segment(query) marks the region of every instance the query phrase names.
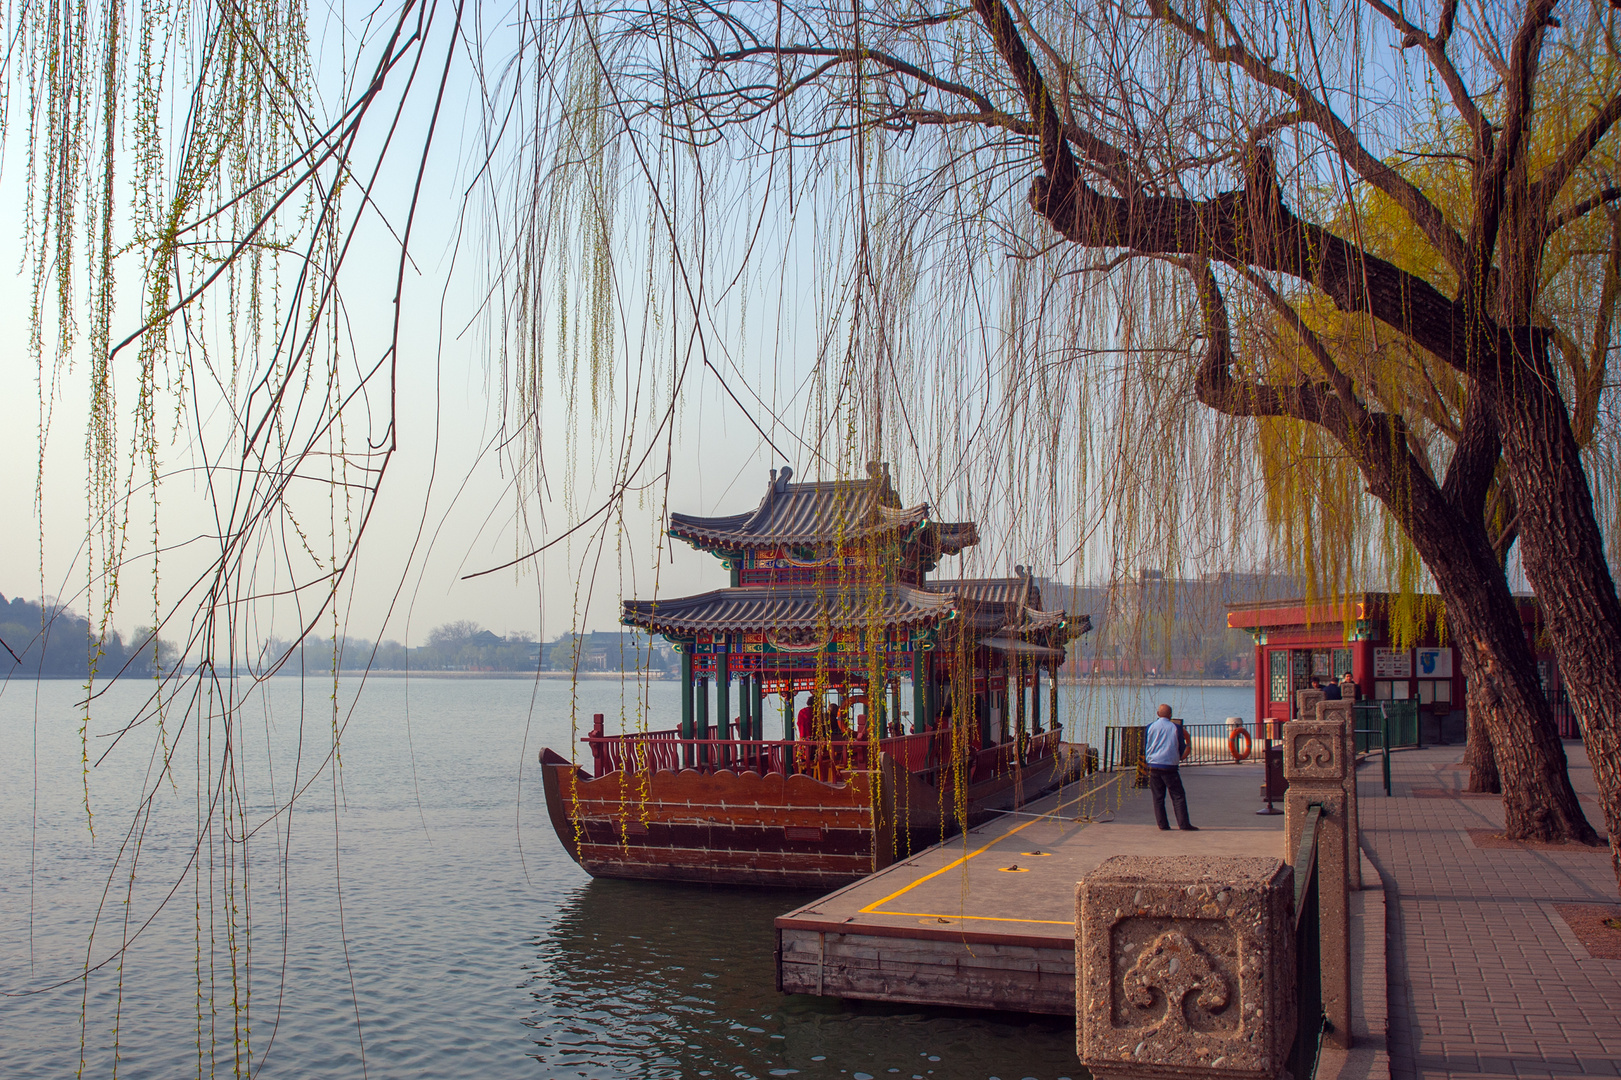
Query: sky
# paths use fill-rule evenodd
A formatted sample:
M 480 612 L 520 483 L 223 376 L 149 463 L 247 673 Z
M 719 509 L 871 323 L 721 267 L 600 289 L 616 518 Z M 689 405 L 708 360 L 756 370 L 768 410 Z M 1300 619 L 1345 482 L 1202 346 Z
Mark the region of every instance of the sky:
M 469 618 L 500 634 L 523 633 L 546 639 L 574 628 L 613 629 L 621 595 L 680 594 L 724 585 L 726 571 L 710 556 L 659 541 L 665 496 L 671 509 L 702 514 L 739 512 L 759 502 L 773 468 L 789 465 L 809 479 L 808 454 L 743 391 L 748 386 L 798 431 L 808 426 L 806 379 L 826 334 L 824 300 L 807 294 L 791 255 L 747 287 L 752 308 L 745 323 L 738 302 L 716 304 L 709 318 L 737 323 L 707 330 L 711 367 L 693 359 L 690 344 L 645 359 L 634 294 L 617 317 L 621 357 L 615 392 L 596 410 L 566 401 L 551 357 L 539 428 L 546 479 L 538 491 L 516 492 L 511 459 L 498 448 L 503 380 L 480 311 L 485 238 L 474 227 L 458 234 L 456 210 L 479 146 L 469 105 L 453 100 L 437 135 L 405 280 L 398 366 L 398 446 L 344 587 L 324 615 L 313 616 L 323 591 L 258 601 L 248 634 L 287 637 L 306 624 L 316 633 L 419 642 L 439 623 Z M 57 597 L 82 614 L 95 606 L 86 538 L 88 371 L 82 337 L 49 396 L 49 438 L 41 439 L 40 373 L 28 353 L 30 282 L 22 208 L 28 205 L 21 134 L 14 125 L 0 177 L 0 204 L 13 210 L 0 232 L 0 356 L 0 504 L 8 508 L 0 539 L 0 594 Z M 150 499 L 133 498 L 112 625 L 126 634 L 160 616 L 186 616 L 198 597 L 189 590 L 219 554 L 218 527 L 203 461 L 231 462 L 232 421 L 249 401 L 245 386 L 196 401 L 170 391 L 158 403 L 163 483 L 154 542 Z M 359 370 L 383 354 L 392 310 L 395 243 L 408 203 L 410 173 L 393 165 L 373 192 L 379 211 L 360 224 L 342 282 L 350 368 Z M 685 361 L 687 374 L 667 451 L 669 464 L 638 472 L 647 489 L 626 499 L 605 543 L 566 531 L 606 501 L 637 376 L 669 385 L 672 370 Z M 355 509 L 295 484 L 296 534 L 283 527 L 278 542 L 305 544 L 330 563 Z M 133 465 L 134 352 L 126 349 L 116 364 L 118 466 L 126 478 Z M 134 331 L 141 314 L 141 250 L 120 255 L 113 339 Z M 383 409 L 375 385 L 345 436 L 352 450 L 381 437 Z M 286 591 L 287 575 L 270 572 L 275 559 L 264 555 L 252 589 L 259 595 Z M 406 107 L 401 144 L 422 138 L 429 113 L 420 101 Z M 721 385 L 721 371 L 782 448 L 779 455 Z M 469 577 L 549 541 L 557 546 L 502 572 Z M 639 268 L 634 244 L 623 239 L 619 273 L 632 281 Z M 649 440 L 639 433 L 629 445 L 644 450 Z
M 377 377 L 345 409 L 344 444 L 352 456 L 384 441 L 390 405 L 395 411 L 397 448 L 337 597 L 315 586 L 294 594 L 285 567 L 331 567 L 356 529 L 364 500 L 334 498 L 328 484 L 295 478 L 285 515 L 247 552 L 238 594 L 255 597 L 240 632 L 252 640 L 310 632 L 420 642 L 440 623 L 469 618 L 498 633 L 550 638 L 569 630 L 615 628 L 620 597 L 682 594 L 723 585 L 726 573 L 712 557 L 661 540 L 663 513 L 733 514 L 758 504 L 773 468 L 791 464 L 801 480 L 828 473 L 811 446 L 851 446 L 867 437 L 846 415 L 829 416 L 812 374 L 837 372 L 851 310 L 828 266 L 850 265 L 836 220 L 843 211 L 835 176 L 824 202 L 754 213 L 746 190 L 721 186 L 717 205 L 690 210 L 720 223 L 687 253 L 704 261 L 651 273 L 646 233 L 662 211 L 638 194 L 641 168 L 665 177 L 672 164 L 620 156 L 616 222 L 613 390 L 591 407 L 586 389 L 569 398 L 558 372 L 559 330 L 565 314 L 577 332 L 586 313 L 548 285 L 535 291 L 545 313 L 546 384 L 535 418 L 544 475 L 515 467 L 502 420 L 523 410 L 502 398 L 512 379 L 500 367 L 500 304 L 488 305 L 489 268 L 515 247 L 512 219 L 477 203 L 483 149 L 472 72 L 458 60 L 438 119 L 428 79 L 413 84 L 340 277 L 344 391 L 385 355 L 394 313 L 396 254 L 412 198 L 413 148 L 435 131 L 402 285 L 395 393 Z M 985 296 L 987 334 L 952 342 L 960 382 L 928 384 L 929 400 L 905 400 L 923 377 L 887 389 L 891 421 L 926 415 L 938 430 L 916 437 L 892 421 L 883 443 L 906 502 L 931 501 L 940 516 L 981 520 L 982 547 L 939 567 L 941 576 L 1009 573 L 1016 562 L 1073 582 L 1134 573 L 1139 553 L 1113 547 L 1093 489 L 1109 481 L 1001 452 L 1020 443 L 1016 433 L 973 434 L 995 414 L 1009 374 L 996 366 L 998 298 Z M 42 454 L 39 374 L 28 354 L 30 277 L 24 242 L 25 130 L 13 124 L 0 177 L 0 268 L 0 506 L 0 594 L 55 597 L 88 613 L 100 584 L 87 546 L 86 363 L 82 340 L 49 396 L 50 430 Z M 211 383 L 193 368 L 159 400 L 162 490 L 154 541 L 150 493 L 135 487 L 112 626 L 126 633 L 161 616 L 187 616 L 220 546 L 219 508 L 231 509 L 231 470 L 234 459 L 235 419 L 264 407 L 248 376 Z M 114 340 L 139 326 L 143 251 L 136 245 L 118 256 Z M 329 22 L 316 26 L 314 66 L 329 104 L 339 62 L 356 64 L 352 35 Z M 116 361 L 119 469 L 131 474 L 136 386 L 133 349 Z M 1253 567 L 1253 550 L 1183 550 L 1205 569 Z M 1066 419 L 1075 457 L 1110 406 L 1103 401 Z M 223 356 L 230 313 L 204 304 L 198 334 Z M 509 153 L 494 159 L 495 189 L 512 190 L 526 160 Z M 601 516 L 627 452 L 638 488 Z M 551 237 L 548 260 L 589 258 L 581 237 Z M 682 381 L 668 439 L 654 437 L 679 372 Z M 497 56 L 509 29 L 490 13 L 481 27 Z M 361 138 L 355 161 L 379 153 L 384 126 Z M 318 457 L 300 465 L 299 478 L 336 468 Z M 128 138 L 114 163 L 129 174 Z M 850 451 L 843 467 L 858 472 L 862 454 Z M 308 414 L 283 409 L 294 429 Z

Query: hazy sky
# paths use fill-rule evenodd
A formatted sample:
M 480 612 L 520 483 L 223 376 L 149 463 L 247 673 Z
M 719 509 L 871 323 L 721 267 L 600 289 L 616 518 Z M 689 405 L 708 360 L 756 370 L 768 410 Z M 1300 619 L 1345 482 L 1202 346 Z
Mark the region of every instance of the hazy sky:
M 333 614 L 314 621 L 315 632 L 420 641 L 440 622 L 470 618 L 499 633 L 527 632 L 547 639 L 573 627 L 614 628 L 621 596 L 677 595 L 724 585 L 726 573 L 712 557 L 660 541 L 666 493 L 672 510 L 708 514 L 740 512 L 757 505 L 773 467 L 792 465 L 802 480 L 832 469 L 808 448 L 860 444 L 864 419 L 829 418 L 809 376 L 837 368 L 849 315 L 835 269 L 849 265 L 837 218 L 849 208 L 832 179 L 822 201 L 759 213 L 746 194 L 721 187 L 704 253 L 711 262 L 663 277 L 702 283 L 698 335 L 687 299 L 665 294 L 643 306 L 648 207 L 625 193 L 614 254 L 619 293 L 614 388 L 593 411 L 583 390 L 571 404 L 551 356 L 539 422 L 545 481 L 514 488 L 510 456 L 498 446 L 504 381 L 490 339 L 484 274 L 505 241 L 456 225 L 480 149 L 466 71 L 458 69 L 428 171 L 404 284 L 397 389 L 398 449 Z M 982 521 L 982 546 L 940 567 L 940 574 L 1007 574 L 1019 562 L 1073 581 L 1132 571 L 1134 555 L 1112 548 L 1081 475 L 1066 462 L 1050 496 L 1040 464 L 1003 451 L 995 425 L 1004 376 L 991 359 L 1000 347 L 995 288 L 983 298 L 985 327 L 945 333 L 961 382 L 930 382 L 935 400 L 900 403 L 937 430 L 917 436 L 891 423 L 885 441 L 903 499 L 933 502 L 939 516 Z M 0 334 L 6 348 L 0 368 L 0 499 L 8 515 L 0 536 L 0 594 L 56 597 L 87 611 L 86 378 L 82 344 L 50 398 L 50 430 L 36 502 L 41 387 L 27 349 L 31 280 L 23 248 L 24 156 L 15 125 L 0 179 L 0 204 L 13 213 L 0 232 Z M 139 487 L 131 511 L 113 625 L 126 633 L 161 612 L 188 612 L 198 600 L 187 593 L 220 552 L 216 507 L 230 508 L 230 474 L 203 475 L 202 460 L 231 465 L 230 438 L 248 392 L 223 372 L 193 400 L 172 385 L 158 405 L 164 470 L 154 582 L 150 500 Z M 346 390 L 385 353 L 393 309 L 395 259 L 414 166 L 409 154 L 384 172 L 341 278 Z M 323 599 L 319 589 L 292 596 L 275 544 L 331 561 L 356 523 L 356 503 L 336 499 L 320 478 L 293 482 L 289 518 L 255 548 L 252 615 L 239 620 L 246 637 L 286 636 L 310 621 Z M 389 388 L 379 379 L 346 409 L 344 437 L 352 454 L 382 437 Z M 115 341 L 139 325 L 142 250 L 119 256 Z M 116 361 L 120 469 L 130 472 L 136 358 L 130 349 Z M 600 517 L 564 540 L 570 528 L 602 506 L 627 446 L 646 487 L 623 500 L 621 518 Z M 670 444 L 650 445 L 649 418 L 660 414 L 677 370 L 686 372 Z M 395 139 L 408 148 L 425 130 L 426 110 L 411 106 Z M 558 545 L 513 569 L 466 579 L 550 540 Z M 1099 414 L 1095 408 L 1069 417 L 1061 430 L 1079 442 Z M 217 307 L 204 322 L 219 357 L 226 320 Z M 958 456 L 919 449 L 932 437 L 971 450 Z M 623 192 L 636 192 L 635 164 L 626 154 Z M 317 459 L 298 470 L 300 477 L 329 467 Z M 737 276 L 745 249 L 751 251 L 749 275 Z M 1212 558 L 1244 563 L 1244 553 L 1222 552 Z M 929 341 L 929 326 L 900 331 Z
M 399 370 L 399 445 L 347 587 L 339 596 L 339 625 L 356 637 L 423 640 L 433 625 L 470 618 L 499 633 L 525 631 L 548 639 L 580 622 L 592 630 L 615 627 L 620 595 L 674 595 L 723 585 L 727 577 L 718 562 L 683 545 L 660 544 L 664 482 L 624 500 L 623 523 L 599 544 L 588 529 L 514 569 L 466 580 L 464 575 L 503 563 L 540 542 L 553 539 L 602 504 L 612 472 L 604 458 L 621 450 L 617 424 L 638 373 L 665 385 L 687 352 L 621 362 L 615 393 L 594 417 L 587 406 L 569 408 L 553 368 L 541 425 L 546 487 L 518 502 L 505 456 L 491 446 L 498 430 L 500 378 L 477 319 L 479 252 L 456 248 L 455 216 L 443 208 L 465 185 L 467 125 L 440 142 L 429 177 L 431 211 L 420 219 L 406 284 Z M 13 215 L 0 230 L 0 338 L 6 345 L 0 376 L 0 502 L 7 510 L 0 543 L 0 594 L 57 596 L 86 613 L 86 373 L 82 343 L 54 391 L 38 504 L 36 478 L 41 422 L 38 372 L 28 355 L 30 276 L 22 244 L 23 158 L 14 129 L 0 184 L 0 201 Z M 777 260 L 790 279 L 764 273 L 752 285 L 750 323 L 710 339 L 711 362 L 770 403 L 788 428 L 756 415 L 785 452 L 778 456 L 725 393 L 712 369 L 691 360 L 669 455 L 668 493 L 671 509 L 726 514 L 753 508 L 764 492 L 771 468 L 791 463 L 803 479 L 816 470 L 792 432 L 808 425 L 806 377 L 815 361 L 822 303 L 803 293 L 791 255 Z M 219 550 L 193 426 L 180 418 L 172 395 L 159 404 L 165 479 L 158 522 L 159 573 L 153 583 L 150 506 L 139 501 L 132 515 L 113 626 L 125 632 L 151 622 L 154 600 L 167 613 L 195 603 L 185 593 Z M 343 288 L 354 362 L 363 366 L 382 353 L 390 314 L 395 254 L 388 235 L 371 219 L 347 266 Z M 328 552 L 344 516 L 318 488 L 298 499 L 300 529 L 316 552 Z M 141 252 L 121 257 L 115 341 L 138 325 Z M 116 365 L 121 470 L 131 468 L 134 353 L 128 349 Z M 253 633 L 286 635 L 313 610 L 283 599 L 260 603 Z M 226 401 L 203 403 L 203 429 L 216 445 L 227 436 L 233 411 Z M 404 184 L 377 197 L 396 228 Z M 635 311 L 620 329 L 621 353 L 636 351 Z M 653 481 L 663 470 L 660 448 L 640 476 Z M 267 594 L 287 585 L 266 572 L 257 584 Z M 359 423 L 347 433 L 351 446 L 362 446 L 369 432 Z M 623 268 L 638 269 L 633 248 L 621 254 Z M 333 631 L 329 615 L 316 631 Z

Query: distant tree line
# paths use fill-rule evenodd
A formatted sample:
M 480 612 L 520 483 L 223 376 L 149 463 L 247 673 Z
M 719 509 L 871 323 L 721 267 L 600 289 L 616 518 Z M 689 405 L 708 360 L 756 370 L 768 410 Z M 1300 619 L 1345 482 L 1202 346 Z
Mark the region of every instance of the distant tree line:
M 283 672 L 314 672 L 368 668 L 375 671 L 485 671 L 496 672 L 649 670 L 667 672 L 677 668 L 676 655 L 661 638 L 650 643 L 646 635 L 629 632 L 596 632 L 561 635 L 551 642 L 537 642 L 533 634 L 521 632 L 500 636 L 469 620 L 458 620 L 434 627 L 424 645 L 409 647 L 393 639 L 376 643 L 363 639 L 341 637 L 336 640 L 309 635 L 279 669 Z M 264 651 L 264 663 L 274 663 L 294 647 L 291 642 L 271 638 Z
M 88 678 L 93 659 L 98 678 L 110 678 L 118 674 L 148 676 L 172 666 L 176 659 L 175 650 L 146 627 L 138 627 L 128 640 L 114 630 L 100 644 L 88 620 L 50 598 L 39 604 L 17 597 L 8 600 L 0 594 L 0 678 L 39 676 Z
M 566 633 L 549 642 L 538 642 L 532 633 L 520 632 L 500 636 L 469 620 L 457 620 L 434 628 L 423 646 L 409 647 L 391 639 L 378 643 L 351 637 L 326 638 L 310 634 L 296 648 L 291 641 L 272 638 L 265 645 L 255 669 L 262 671 L 279 663 L 278 673 L 309 673 L 368 668 L 372 670 L 531 672 L 538 671 L 675 671 L 679 660 L 666 642 L 633 631 Z M 89 620 L 48 597 L 42 604 L 0 595 L 0 679 L 36 676 L 88 678 L 93 658 L 98 680 L 121 675 L 146 677 L 171 668 L 180 658 L 178 650 L 143 626 L 126 638 L 114 630 L 99 646 Z

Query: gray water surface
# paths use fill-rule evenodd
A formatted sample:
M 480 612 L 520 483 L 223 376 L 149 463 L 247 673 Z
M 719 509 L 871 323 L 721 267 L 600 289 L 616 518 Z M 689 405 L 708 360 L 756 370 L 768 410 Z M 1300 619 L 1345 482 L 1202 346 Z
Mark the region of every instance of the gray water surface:
M 550 828 L 534 761 L 542 745 L 564 750 L 598 711 L 635 726 L 647 708 L 616 682 L 372 678 L 356 700 L 356 683 L 278 678 L 253 695 L 231 731 L 178 709 L 114 738 L 153 687 L 144 683 L 114 686 L 90 713 L 87 766 L 81 764 L 79 686 L 70 681 L 7 684 L 0 696 L 0 1077 L 27 1078 L 85 1076 L 169 1077 L 245 1073 L 266 1077 L 567 1077 L 1036 1078 L 1079 1077 L 1072 1024 L 1061 1020 L 873 1005 L 780 994 L 773 988 L 772 919 L 813 894 L 590 880 L 565 854 Z M 1245 712 L 1250 690 L 1129 688 L 1065 696 L 1072 732 L 1144 717 L 1154 701 L 1170 699 L 1190 721 Z M 642 689 L 659 728 L 676 709 L 675 687 L 657 682 Z M 196 762 L 229 760 L 232 784 Z M 333 766 L 334 696 L 339 752 Z

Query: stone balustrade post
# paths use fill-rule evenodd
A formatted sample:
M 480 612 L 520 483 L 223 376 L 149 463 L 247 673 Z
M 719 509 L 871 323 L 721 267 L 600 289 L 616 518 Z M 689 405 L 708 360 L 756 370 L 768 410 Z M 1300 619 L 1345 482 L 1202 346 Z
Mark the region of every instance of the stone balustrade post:
M 1348 866 L 1348 886 L 1351 891 L 1360 891 L 1362 887 L 1359 828 L 1359 814 L 1354 702 L 1342 699 L 1334 701 L 1322 701 L 1317 706 L 1316 719 L 1320 721 L 1342 723 L 1345 731 L 1346 747 L 1344 789 L 1347 802 L 1345 825 L 1347 832 Z
M 1261 858 L 1113 856 L 1077 886 L 1076 957 L 1077 1052 L 1096 1080 L 1226 1080 L 1279 1080 L 1284 1075 L 1297 1024 L 1292 869 L 1282 860 Z
M 1320 925 L 1320 973 L 1323 1007 L 1328 1026 L 1324 1040 L 1342 1048 L 1349 1048 L 1351 1031 L 1349 883 L 1350 852 L 1348 841 L 1350 804 L 1346 792 L 1346 774 L 1354 772 L 1346 723 L 1342 720 L 1296 720 L 1283 725 L 1284 767 L 1289 784 L 1285 797 L 1286 860 L 1295 860 L 1310 805 L 1321 805 L 1323 814 L 1318 830 L 1317 864 Z
M 1296 711 L 1290 719 L 1305 720 L 1315 719 L 1317 706 L 1324 700 L 1324 693 L 1320 690 L 1305 689 L 1296 691 Z

